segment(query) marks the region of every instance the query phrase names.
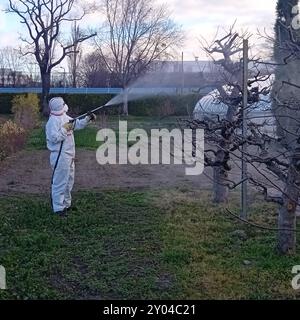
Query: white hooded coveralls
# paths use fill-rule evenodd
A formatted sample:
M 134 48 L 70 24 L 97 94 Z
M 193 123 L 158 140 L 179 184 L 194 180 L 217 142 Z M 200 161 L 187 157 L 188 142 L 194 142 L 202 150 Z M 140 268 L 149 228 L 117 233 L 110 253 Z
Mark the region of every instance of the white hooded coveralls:
M 66 114 L 68 108 L 63 99 L 58 97 L 59 98 L 53 98 L 49 103 L 50 111 L 51 111 L 49 119 L 46 125 L 46 131 L 47 147 L 50 151 L 50 162 L 53 172 L 51 193 L 52 199 L 52 207 L 54 212 L 59 212 L 71 206 L 71 192 L 74 184 L 75 164 L 74 166 L 75 152 L 75 144 L 73 130 L 68 131 L 62 126 L 73 119 Z M 74 126 L 74 130 L 79 130 L 85 128 L 90 119 L 88 116 L 81 120 L 76 120 Z M 59 154 L 61 143 L 63 143 L 60 155 Z M 57 166 L 55 167 L 58 158 Z

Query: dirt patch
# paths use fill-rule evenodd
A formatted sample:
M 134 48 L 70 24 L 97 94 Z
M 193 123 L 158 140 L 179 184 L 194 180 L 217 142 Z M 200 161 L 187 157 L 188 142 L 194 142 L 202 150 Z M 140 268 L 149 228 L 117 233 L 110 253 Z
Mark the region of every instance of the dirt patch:
M 76 159 L 76 174 L 74 191 L 81 191 L 95 189 L 101 190 L 106 189 L 131 189 L 150 188 L 148 189 L 175 187 L 182 187 L 207 189 L 211 189 L 211 181 L 206 175 L 196 176 L 186 176 L 185 171 L 186 165 L 99 165 L 96 160 L 95 151 L 85 150 L 77 150 Z M 49 152 L 46 150 L 32 151 L 24 150 L 6 159 L 1 163 L 0 174 L 0 194 L 13 193 L 50 194 L 51 169 L 49 163 Z

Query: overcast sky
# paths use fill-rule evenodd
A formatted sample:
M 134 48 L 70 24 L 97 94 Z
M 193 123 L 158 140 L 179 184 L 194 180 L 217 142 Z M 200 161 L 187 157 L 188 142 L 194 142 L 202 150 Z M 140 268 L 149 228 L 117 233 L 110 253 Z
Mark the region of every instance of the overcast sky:
M 204 58 L 203 54 L 199 48 L 199 43 L 197 39 L 202 35 L 208 38 L 213 37 L 216 31 L 219 26 L 228 27 L 237 19 L 237 27 L 240 29 L 247 29 L 256 35 L 258 27 L 261 31 L 265 28 L 271 31 L 274 23 L 276 0 L 179 0 L 156 0 L 157 3 L 165 3 L 171 11 L 173 19 L 182 26 L 186 34 L 187 40 L 183 49 L 185 60 L 193 60 L 195 56 Z M 18 33 L 24 30 L 24 26 L 18 22 L 19 20 L 16 16 L 0 11 L 0 46 L 17 45 L 19 35 Z M 0 9 L 4 9 L 7 5 L 7 0 L 0 0 Z M 97 21 L 97 17 L 93 16 L 88 19 L 90 24 Z

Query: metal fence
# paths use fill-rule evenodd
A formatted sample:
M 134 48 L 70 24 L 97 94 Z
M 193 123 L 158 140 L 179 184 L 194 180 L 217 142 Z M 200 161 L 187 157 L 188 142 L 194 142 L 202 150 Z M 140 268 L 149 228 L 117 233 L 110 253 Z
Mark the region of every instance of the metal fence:
M 164 87 L 159 87 L 151 88 L 146 88 L 131 88 L 129 91 L 130 94 L 145 95 L 171 95 L 184 93 L 185 94 L 198 93 L 200 88 L 186 88 Z M 122 93 L 123 89 L 121 88 L 82 88 L 60 87 L 50 88 L 50 94 L 109 94 L 116 95 Z M 34 93 L 39 94 L 42 92 L 42 88 L 30 87 L 4 87 L 0 89 L 0 94 L 7 93 L 15 94 L 30 93 Z M 207 89 L 200 93 L 206 93 L 211 89 Z
M 62 88 L 58 87 L 60 88 L 50 88 L 50 94 L 118 94 L 122 92 L 122 88 L 71 88 L 65 87 L 67 88 Z M 42 93 L 42 88 L 28 87 L 21 87 L 15 88 L 7 87 L 9 88 L 3 87 L 5 88 L 0 88 L 0 94 L 3 93 L 21 94 L 22 93 L 35 93 L 37 94 Z

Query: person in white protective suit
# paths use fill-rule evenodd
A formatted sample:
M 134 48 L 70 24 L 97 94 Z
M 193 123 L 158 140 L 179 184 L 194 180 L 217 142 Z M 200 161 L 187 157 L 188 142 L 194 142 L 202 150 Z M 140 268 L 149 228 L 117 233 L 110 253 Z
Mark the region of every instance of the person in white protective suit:
M 75 164 L 74 166 L 75 152 L 75 144 L 73 130 L 79 130 L 85 128 L 90 121 L 95 120 L 96 116 L 93 114 L 88 115 L 84 118 L 70 123 L 73 119 L 67 115 L 68 107 L 61 96 L 50 99 L 49 105 L 50 111 L 50 116 L 46 126 L 46 131 L 47 147 L 50 151 L 50 162 L 53 172 L 52 176 L 51 197 L 53 212 L 61 216 L 65 216 L 70 208 L 71 210 L 71 192 L 74 184 Z

